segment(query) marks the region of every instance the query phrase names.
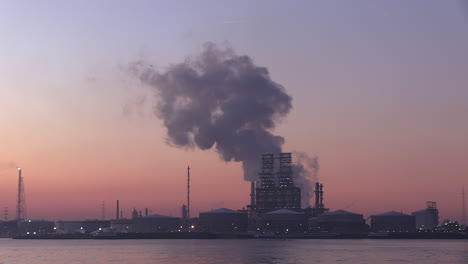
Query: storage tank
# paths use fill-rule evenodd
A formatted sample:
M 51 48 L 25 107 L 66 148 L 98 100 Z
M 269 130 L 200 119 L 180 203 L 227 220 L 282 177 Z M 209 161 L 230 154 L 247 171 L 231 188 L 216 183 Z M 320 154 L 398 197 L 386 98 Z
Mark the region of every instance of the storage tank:
M 335 233 L 342 234 L 368 234 L 369 230 L 369 226 L 366 224 L 362 214 L 355 213 L 342 210 L 337 210 L 331 212 L 320 215 L 317 218 L 317 223 L 319 228 L 321 232 Z
M 401 213 L 399 212 L 391 211 L 385 213 L 371 216 L 371 230 L 374 232 L 414 232 L 416 229 L 415 221 L 415 217 L 411 215 Z
M 304 234 L 307 225 L 306 216 L 304 213 L 286 209 L 281 209 L 273 211 L 261 215 L 257 229 L 260 233 L 271 232 L 278 234 L 290 234 L 299 233 Z
M 246 211 L 237 211 L 225 208 L 221 208 L 205 212 L 200 213 L 199 221 L 200 229 L 205 231 L 222 233 L 241 232 L 247 232 L 248 219 Z

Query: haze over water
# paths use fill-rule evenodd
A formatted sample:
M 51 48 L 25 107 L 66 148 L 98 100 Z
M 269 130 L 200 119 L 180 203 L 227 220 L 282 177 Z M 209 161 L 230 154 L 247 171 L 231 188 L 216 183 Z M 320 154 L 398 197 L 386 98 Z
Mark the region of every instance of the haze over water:
M 64 264 L 94 264 L 98 263 L 119 264 L 213 264 L 217 263 L 254 264 L 304 264 L 315 263 L 326 264 L 330 263 L 361 264 L 407 263 L 418 264 L 468 264 L 468 241 L 458 240 L 22 240 L 0 239 L 0 264 Z

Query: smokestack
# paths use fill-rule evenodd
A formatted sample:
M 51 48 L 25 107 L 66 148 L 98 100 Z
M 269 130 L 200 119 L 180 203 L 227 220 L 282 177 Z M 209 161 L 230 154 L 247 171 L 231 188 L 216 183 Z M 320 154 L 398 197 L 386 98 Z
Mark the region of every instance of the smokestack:
M 323 196 L 324 195 L 323 188 L 323 184 L 320 184 L 320 207 L 323 208 L 324 208 L 323 199 L 324 199 Z
M 145 208 L 145 216 L 148 216 L 148 208 Z
M 27 218 L 26 211 L 25 196 L 23 179 L 22 174 L 22 169 L 18 167 L 18 185 L 17 204 L 17 215 L 16 217 L 17 221 L 23 220 Z
M 315 187 L 315 208 L 320 208 L 320 183 L 318 182 L 316 182 Z
M 251 203 L 251 209 L 253 210 L 255 206 L 255 181 L 251 181 L 251 200 L 250 205 Z
M 101 214 L 101 219 L 104 220 L 105 220 L 105 201 L 102 201 Z
M 119 214 L 120 210 L 119 205 L 119 200 L 117 200 L 116 203 L 116 220 L 119 220 Z

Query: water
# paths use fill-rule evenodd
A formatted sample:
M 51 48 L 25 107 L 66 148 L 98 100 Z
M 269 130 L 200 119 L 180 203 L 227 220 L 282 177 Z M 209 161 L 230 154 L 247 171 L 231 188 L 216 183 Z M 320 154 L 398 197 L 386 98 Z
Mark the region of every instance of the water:
M 132 264 L 176 264 L 180 263 L 189 264 L 224 264 L 228 263 L 245 264 L 310 263 L 339 263 L 366 264 L 395 263 L 440 264 L 449 263 L 468 264 L 468 240 L 22 240 L 0 239 L 0 264 L 71 264 L 75 263 L 96 264 L 106 263 L 115 264 L 127 263 Z

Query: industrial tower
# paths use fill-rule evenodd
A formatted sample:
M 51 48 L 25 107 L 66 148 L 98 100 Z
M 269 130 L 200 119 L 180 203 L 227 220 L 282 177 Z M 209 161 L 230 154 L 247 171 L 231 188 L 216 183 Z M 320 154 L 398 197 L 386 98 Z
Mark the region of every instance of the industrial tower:
M 187 210 L 186 208 L 187 212 L 186 215 L 187 219 L 190 219 L 190 168 L 188 165 L 187 170 Z
M 254 200 L 252 191 L 251 203 L 256 203 L 251 205 L 258 214 L 280 209 L 301 210 L 301 189 L 295 185 L 293 180 L 292 159 L 292 153 L 282 153 L 278 154 L 262 154 L 262 171 L 259 173 L 260 177 L 260 184 L 256 189 Z M 279 165 L 277 169 L 275 171 L 275 165 Z M 253 183 L 251 187 L 253 188 Z
M 27 218 L 26 210 L 25 195 L 24 189 L 24 185 L 21 168 L 18 168 L 18 188 L 17 205 L 17 209 L 16 220 L 19 221 L 23 220 Z

